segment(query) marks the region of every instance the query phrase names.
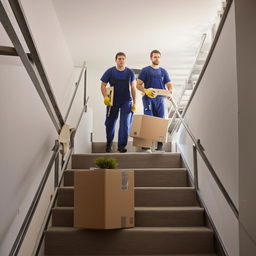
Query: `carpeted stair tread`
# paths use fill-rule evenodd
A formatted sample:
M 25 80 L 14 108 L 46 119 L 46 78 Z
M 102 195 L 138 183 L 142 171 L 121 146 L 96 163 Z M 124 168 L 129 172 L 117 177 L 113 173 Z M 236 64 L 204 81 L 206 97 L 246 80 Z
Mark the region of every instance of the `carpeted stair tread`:
M 128 229 L 110 230 L 80 230 L 70 227 L 50 227 L 45 234 L 45 254 L 53 255 L 56 254 L 70 255 L 79 254 L 101 254 L 99 255 L 110 254 L 114 255 L 119 254 L 157 254 L 194 253 L 213 253 L 213 231 L 205 227 L 137 227 Z
M 142 227 L 165 226 L 169 227 L 180 226 L 204 226 L 204 209 L 200 207 L 196 206 L 194 207 L 135 207 L 135 225 L 138 227 Z M 56 207 L 52 209 L 52 226 L 66 226 L 73 227 L 73 215 L 74 207 Z
M 186 169 L 184 168 L 135 168 L 137 169 L 133 169 L 135 173 L 135 186 L 140 187 L 138 186 L 157 187 L 163 186 L 165 187 L 169 186 L 173 187 L 177 187 L 188 186 L 187 173 Z M 69 169 L 64 172 L 64 186 L 73 186 L 74 184 L 74 171 L 77 169 Z
M 124 168 L 129 168 L 133 169 L 138 168 L 176 168 L 181 167 L 181 158 L 180 153 L 156 153 L 152 154 L 146 153 L 124 153 L 126 154 L 120 153 L 95 153 L 91 154 L 76 154 L 72 155 L 72 169 L 88 169 L 92 167 L 96 167 L 95 160 L 99 157 L 112 157 L 116 159 L 119 164 L 119 168 L 123 169 Z
M 130 256 L 128 255 L 133 256 L 217 256 L 217 254 L 146 254 L 148 255 L 142 254 L 144 255 L 140 254 L 141 255 L 135 254 L 137 255 L 133 254 L 132 255 L 130 254 L 114 254 L 116 255 L 110 254 L 99 254 L 101 255 L 97 254 L 86 254 L 86 256 L 100 256 L 104 255 L 109 256 L 113 255 L 114 256 Z M 81 254 L 79 255 L 71 255 L 74 256 L 82 256 Z M 57 256 L 64 256 L 62 255 L 54 255 Z M 49 255 L 43 255 L 46 256 L 51 256 Z
M 196 193 L 195 188 L 191 187 L 135 187 L 135 206 L 194 206 L 198 204 L 196 198 Z M 58 191 L 57 206 L 74 206 L 74 187 L 65 187 L 60 187 Z

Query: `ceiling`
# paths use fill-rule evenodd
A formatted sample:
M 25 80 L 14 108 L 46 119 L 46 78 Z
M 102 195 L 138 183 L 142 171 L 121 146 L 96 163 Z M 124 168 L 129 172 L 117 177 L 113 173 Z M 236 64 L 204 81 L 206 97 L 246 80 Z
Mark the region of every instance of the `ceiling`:
M 75 65 L 80 65 L 85 60 L 88 66 L 108 66 L 114 64 L 114 56 L 117 51 L 124 51 L 127 55 L 127 65 L 133 68 L 140 68 L 149 64 L 149 54 L 152 49 L 159 49 L 162 53 L 162 65 L 168 69 L 171 69 L 186 62 L 186 58 L 191 62 L 199 45 L 202 34 L 210 28 L 217 16 L 217 12 L 221 5 L 221 0 L 156 0 L 110 0 L 106 1 L 100 0 L 52 0 L 61 26 L 65 36 L 73 58 Z

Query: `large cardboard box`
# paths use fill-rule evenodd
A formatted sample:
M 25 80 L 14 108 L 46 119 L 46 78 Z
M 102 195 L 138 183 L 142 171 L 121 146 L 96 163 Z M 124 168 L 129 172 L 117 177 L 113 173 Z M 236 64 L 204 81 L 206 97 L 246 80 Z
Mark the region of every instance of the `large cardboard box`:
M 146 115 L 134 115 L 133 120 L 132 126 L 130 132 L 130 137 L 145 139 L 149 140 L 162 142 L 166 142 L 168 129 L 169 120 L 167 119 Z
M 134 227 L 134 171 L 130 170 L 96 169 L 98 170 L 83 170 L 75 171 L 74 178 L 74 227 L 78 228 L 95 229 L 112 229 Z
M 141 147 L 150 148 L 152 145 L 153 141 L 151 140 L 149 140 L 141 138 L 135 138 L 134 136 L 133 141 L 133 146 Z

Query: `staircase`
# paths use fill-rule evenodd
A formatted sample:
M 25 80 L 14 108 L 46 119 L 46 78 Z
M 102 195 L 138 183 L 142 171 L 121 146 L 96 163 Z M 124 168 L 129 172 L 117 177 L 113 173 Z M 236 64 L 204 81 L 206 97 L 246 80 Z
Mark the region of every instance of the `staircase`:
M 45 255 L 145 255 L 179 255 L 183 256 L 188 255 L 192 256 L 201 255 L 218 255 L 214 253 L 214 235 L 212 230 L 206 226 L 205 222 L 204 209 L 199 205 L 194 187 L 191 187 L 188 179 L 187 170 L 182 165 L 180 154 L 176 153 L 169 153 L 147 154 L 143 153 L 109 154 L 107 156 L 115 157 L 119 163 L 120 169 L 134 169 L 135 173 L 135 228 L 114 230 L 80 230 L 73 228 L 73 196 L 74 190 L 73 185 L 74 173 L 74 169 L 87 169 L 95 166 L 94 162 L 96 158 L 106 155 L 101 153 L 92 153 L 94 154 L 76 155 L 72 155 L 72 169 L 65 170 L 63 186 L 59 188 L 56 206 L 52 210 L 52 224 L 45 233 Z

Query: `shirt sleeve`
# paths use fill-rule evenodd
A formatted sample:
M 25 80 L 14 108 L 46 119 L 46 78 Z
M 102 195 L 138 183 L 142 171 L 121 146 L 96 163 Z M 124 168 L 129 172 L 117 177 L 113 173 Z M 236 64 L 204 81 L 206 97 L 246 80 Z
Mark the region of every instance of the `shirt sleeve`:
M 146 77 L 147 73 L 145 68 L 143 68 L 139 74 L 138 79 L 142 80 L 145 84 L 146 81 Z
M 167 71 L 164 69 L 164 76 L 163 83 L 165 84 L 171 81 L 171 80 Z
M 131 68 L 130 70 L 131 74 L 131 78 L 130 82 L 133 82 L 135 79 L 135 74 L 133 70 Z
M 105 72 L 101 78 L 100 80 L 105 83 L 108 83 L 110 80 L 111 72 L 111 68 L 106 71 Z

